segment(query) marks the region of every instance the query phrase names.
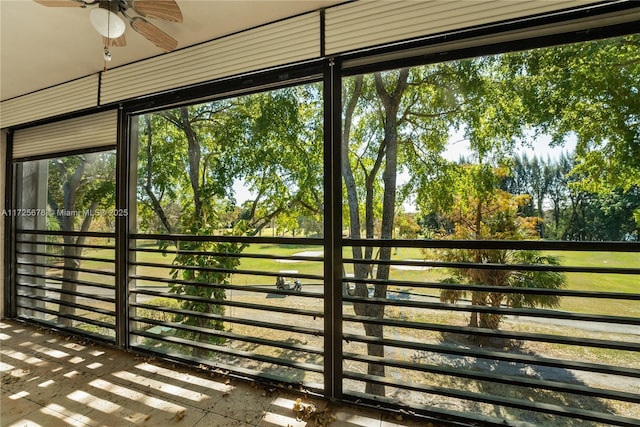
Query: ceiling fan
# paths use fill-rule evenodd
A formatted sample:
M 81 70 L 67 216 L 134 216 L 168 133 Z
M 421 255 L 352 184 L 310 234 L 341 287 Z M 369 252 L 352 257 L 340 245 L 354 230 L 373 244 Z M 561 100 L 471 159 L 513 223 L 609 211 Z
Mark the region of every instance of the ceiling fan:
M 33 0 L 39 4 L 49 7 L 93 7 L 89 14 L 90 21 L 96 31 L 103 36 L 105 47 L 105 61 L 110 60 L 111 55 L 108 49 L 110 47 L 121 47 L 126 45 L 125 32 L 126 26 L 125 22 L 120 16 L 124 17 L 129 23 L 132 29 L 160 48 L 167 52 L 174 50 L 179 42 L 146 19 L 153 18 L 180 23 L 184 20 L 180 9 L 175 0 Z M 133 10 L 135 15 L 130 14 Z

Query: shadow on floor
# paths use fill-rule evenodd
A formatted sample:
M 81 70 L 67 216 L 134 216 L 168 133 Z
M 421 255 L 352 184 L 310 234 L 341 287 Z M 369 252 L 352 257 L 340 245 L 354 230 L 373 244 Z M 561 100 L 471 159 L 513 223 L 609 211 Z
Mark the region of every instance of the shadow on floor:
M 317 424 L 313 421 L 297 420 L 293 407 L 299 395 L 279 390 L 266 392 L 263 387 L 207 372 L 172 365 L 168 363 L 141 357 L 115 349 L 77 340 L 13 321 L 1 321 L 0 326 L 0 364 L 1 384 L 0 423 L 3 427 L 21 427 L 94 426 L 105 427 L 138 426 L 243 427 L 311 427 Z M 373 427 L 420 426 L 420 422 L 408 420 L 399 421 L 382 412 L 331 404 L 319 399 L 302 398 L 303 404 L 325 408 L 335 421 L 326 425 L 333 427 Z

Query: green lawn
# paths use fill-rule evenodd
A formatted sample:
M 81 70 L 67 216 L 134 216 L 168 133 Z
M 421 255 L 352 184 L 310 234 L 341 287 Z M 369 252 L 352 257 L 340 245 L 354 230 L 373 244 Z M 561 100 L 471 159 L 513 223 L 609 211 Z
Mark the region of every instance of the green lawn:
M 636 275 L 621 274 L 567 273 L 568 289 L 607 292 L 640 293 L 640 281 Z M 638 268 L 640 264 L 640 253 L 578 252 L 550 251 L 545 253 L 558 256 L 562 265 L 569 266 L 584 266 Z M 637 302 L 588 298 L 565 298 L 561 302 L 560 310 L 598 314 L 640 316 L 640 306 Z M 238 269 L 274 273 L 285 270 L 295 270 L 300 274 L 323 275 L 323 263 L 319 261 L 307 261 L 285 262 L 273 259 L 265 259 L 243 258 Z M 315 252 L 323 250 L 320 246 L 259 244 L 253 244 L 243 250 L 243 254 L 270 255 L 276 254 L 286 256 L 307 252 Z M 392 268 L 390 277 L 394 280 L 422 282 L 436 282 L 447 276 L 447 269 L 417 270 L 408 270 Z M 274 277 L 243 274 L 234 274 L 230 281 L 237 285 L 273 285 L 275 281 Z M 171 264 L 174 256 L 169 254 L 137 252 L 137 261 L 167 264 Z M 404 260 L 410 259 L 414 260 L 425 259 L 422 250 L 413 248 L 400 248 L 393 251 L 393 259 Z M 169 278 L 171 269 L 145 266 L 139 266 L 136 274 Z M 113 270 L 113 265 L 95 261 L 84 261 L 82 268 L 101 270 Z M 86 273 L 82 273 L 80 279 L 108 283 L 114 282 L 111 277 Z M 113 251 L 103 250 L 88 250 L 84 256 L 113 259 Z M 437 296 L 437 290 L 414 287 L 407 287 L 402 289 L 409 292 Z M 303 279 L 304 285 L 321 284 L 319 280 Z M 351 248 L 345 248 L 343 254 L 344 258 L 351 258 Z M 353 271 L 351 264 L 344 264 L 347 275 Z
M 611 274 L 572 273 L 567 275 L 569 289 L 582 290 L 589 290 L 607 292 L 619 292 L 636 293 L 640 292 L 640 280 L 637 275 Z M 549 251 L 548 254 L 559 257 L 561 265 L 572 266 L 602 267 L 623 268 L 640 268 L 640 253 L 587 252 L 571 252 Z

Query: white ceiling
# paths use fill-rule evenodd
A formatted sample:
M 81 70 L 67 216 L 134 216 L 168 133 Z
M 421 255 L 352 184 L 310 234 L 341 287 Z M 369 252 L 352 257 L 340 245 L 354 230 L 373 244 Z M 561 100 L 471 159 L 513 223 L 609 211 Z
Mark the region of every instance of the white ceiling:
M 4 100 L 63 82 L 100 72 L 104 67 L 102 38 L 89 23 L 89 9 L 70 7 L 46 7 L 29 0 L 0 0 L 0 99 Z M 174 23 L 148 19 L 178 41 L 178 49 L 283 18 L 337 4 L 344 0 L 177 0 L 184 17 L 184 23 Z M 112 48 L 113 60 L 107 64 L 110 68 L 161 54 L 161 50 L 131 29 L 127 24 L 127 47 Z

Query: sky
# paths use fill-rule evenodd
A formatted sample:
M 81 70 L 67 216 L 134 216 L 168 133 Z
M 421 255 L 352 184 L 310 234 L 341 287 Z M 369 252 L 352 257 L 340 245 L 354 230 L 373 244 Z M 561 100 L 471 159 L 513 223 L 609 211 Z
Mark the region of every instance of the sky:
M 534 156 L 547 160 L 547 156 L 553 160 L 557 160 L 563 152 L 573 153 L 576 147 L 577 141 L 574 136 L 569 136 L 564 142 L 564 146 L 549 147 L 552 138 L 546 134 L 533 139 L 533 132 L 529 132 L 527 136 L 531 143 L 531 147 L 522 147 L 518 149 L 518 154 L 525 154 L 530 158 Z M 469 141 L 465 139 L 461 132 L 456 132 L 450 137 L 449 148 L 442 156 L 451 161 L 457 161 L 462 156 L 468 157 L 470 153 L 469 148 Z
M 574 137 L 568 137 L 563 146 L 553 147 L 548 147 L 551 140 L 550 136 L 543 136 L 535 139 L 531 138 L 532 142 L 531 147 L 523 147 L 518 150 L 519 154 L 526 153 L 529 158 L 536 156 L 543 159 L 551 158 L 553 160 L 558 159 L 563 152 L 572 153 L 575 149 L 577 141 Z M 468 157 L 470 153 L 469 148 L 469 141 L 465 139 L 462 133 L 454 133 L 450 138 L 449 147 L 442 156 L 451 161 L 457 161 L 462 156 Z M 242 205 L 242 203 L 255 197 L 246 187 L 242 180 L 235 180 L 233 186 L 234 193 L 236 198 L 237 205 Z M 400 174 L 398 178 L 398 186 L 409 179 L 406 174 Z

